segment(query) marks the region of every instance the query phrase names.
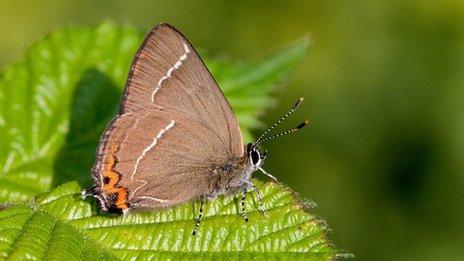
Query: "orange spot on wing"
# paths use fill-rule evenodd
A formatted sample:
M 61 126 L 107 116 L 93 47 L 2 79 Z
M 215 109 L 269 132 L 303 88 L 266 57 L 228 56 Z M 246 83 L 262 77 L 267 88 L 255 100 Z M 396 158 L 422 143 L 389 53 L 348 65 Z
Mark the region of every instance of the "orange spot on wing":
M 108 156 L 103 164 L 103 173 L 104 181 L 102 191 L 105 194 L 116 194 L 116 199 L 114 203 L 115 207 L 124 210 L 128 208 L 128 204 L 126 203 L 127 199 L 127 191 L 125 187 L 116 186 L 120 179 L 120 174 L 113 169 L 116 163 L 116 159 L 115 154 L 119 148 L 114 144 L 109 150 Z
M 109 154 L 105 160 L 103 164 L 103 174 L 104 180 L 103 189 L 102 189 L 104 193 L 115 193 L 115 188 L 120 179 L 120 175 L 114 170 L 113 169 L 116 163 L 115 153 L 117 152 L 117 147 L 118 146 L 114 145 L 109 149 Z
M 112 170 L 106 170 L 105 172 L 104 170 L 103 176 L 108 179 L 108 181 L 107 183 L 103 185 L 103 191 L 111 190 L 115 187 L 118 182 L 120 178 L 118 173 Z
M 127 198 L 127 190 L 124 188 L 121 187 L 119 188 L 118 189 L 116 203 L 115 203 L 117 208 L 123 209 L 123 210 L 128 208 L 128 206 L 126 202 Z

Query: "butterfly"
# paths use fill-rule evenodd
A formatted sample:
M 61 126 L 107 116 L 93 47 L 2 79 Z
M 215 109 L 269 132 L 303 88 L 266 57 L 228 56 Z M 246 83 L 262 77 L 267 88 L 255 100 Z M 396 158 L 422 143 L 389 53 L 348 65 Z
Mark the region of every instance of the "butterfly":
M 266 134 L 292 113 L 303 102 L 301 97 L 292 109 L 266 131 L 256 142 L 244 145 L 238 121 L 230 105 L 209 71 L 190 43 L 178 30 L 167 24 L 162 24 L 155 27 L 148 33 L 136 54 L 130 70 L 118 115 L 110 122 L 100 140 L 92 173 L 94 185 L 89 189 L 83 191 L 83 197 L 92 196 L 97 199 L 102 211 L 127 214 L 130 210 L 149 210 L 169 207 L 193 200 L 200 200 L 201 206 L 193 234 L 195 234 L 199 226 L 205 201 L 213 199 L 219 195 L 225 195 L 242 193 L 242 216 L 248 221 L 245 209 L 245 198 L 248 191 L 255 189 L 260 203 L 262 195 L 250 180 L 252 172 L 260 170 L 273 180 L 277 180 L 261 167 L 266 158 L 267 152 L 260 152 L 258 145 L 263 142 L 300 129 L 306 125 L 307 121 L 288 131 L 266 138 Z M 264 211 L 261 203 L 259 208 Z

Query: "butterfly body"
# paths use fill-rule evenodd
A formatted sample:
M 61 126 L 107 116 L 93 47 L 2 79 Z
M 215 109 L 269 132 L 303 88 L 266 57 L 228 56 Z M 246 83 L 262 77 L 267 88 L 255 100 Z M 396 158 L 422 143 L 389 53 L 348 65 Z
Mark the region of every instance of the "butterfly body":
M 249 159 L 246 155 L 241 158 L 232 159 L 224 164 L 215 168 L 212 172 L 212 174 L 214 185 L 213 184 L 214 189 L 213 193 L 209 194 L 207 198 L 211 199 L 219 195 L 224 195 L 235 194 L 240 191 L 250 186 L 246 183 L 250 181 L 251 174 L 254 170 L 250 163 Z

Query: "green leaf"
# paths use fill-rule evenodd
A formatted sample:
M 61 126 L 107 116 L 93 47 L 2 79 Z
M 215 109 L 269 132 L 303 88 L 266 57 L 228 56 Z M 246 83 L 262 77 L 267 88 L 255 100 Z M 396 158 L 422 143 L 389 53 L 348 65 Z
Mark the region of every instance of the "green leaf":
M 95 27 L 72 27 L 51 33 L 33 45 L 27 53 L 24 59 L 6 68 L 0 77 L 0 160 L 0 202 L 22 202 L 34 195 L 71 180 L 77 180 L 86 187 L 90 181 L 90 172 L 99 138 L 109 120 L 115 115 L 133 55 L 141 42 L 144 34 L 132 28 L 118 26 L 111 23 L 104 23 Z M 208 64 L 233 107 L 241 124 L 246 139 L 250 140 L 249 129 L 260 125 L 257 115 L 274 102 L 269 95 L 276 85 L 288 76 L 294 65 L 304 57 L 308 48 L 308 41 L 300 41 L 256 63 L 236 63 L 207 59 Z
M 28 204 L 15 205 L 0 211 L 0 258 L 25 259 L 53 259 L 78 258 L 88 260 L 114 259 L 115 257 L 123 259 L 198 259 L 249 259 L 253 258 L 268 259 L 326 260 L 342 256 L 341 252 L 337 251 L 326 238 L 327 228 L 325 223 L 309 212 L 308 204 L 302 203 L 290 189 L 274 183 L 255 182 L 264 195 L 263 204 L 267 211 L 266 217 L 257 210 L 252 194 L 248 195 L 246 203 L 250 221 L 246 223 L 239 212 L 239 201 L 233 197 L 220 197 L 206 203 L 202 221 L 196 237 L 191 234 L 195 224 L 195 218 L 198 214 L 199 203 L 190 203 L 167 209 L 152 212 L 132 213 L 125 216 L 99 215 L 93 199 L 83 200 L 80 197 L 81 186 L 75 182 L 67 183 L 49 192 L 38 196 Z
M 0 258 L 21 259 L 69 259 L 100 260 L 141 258 L 202 259 L 239 259 L 250 258 L 319 260 L 334 258 L 341 255 L 326 238 L 327 225 L 310 213 L 308 208 L 287 188 L 277 184 L 255 181 L 264 195 L 264 205 L 267 210 L 267 217 L 256 211 L 256 202 L 249 195 L 246 207 L 249 213 L 250 222 L 245 222 L 239 212 L 239 202 L 233 197 L 220 197 L 206 204 L 204 217 L 197 235 L 191 235 L 199 207 L 197 202 L 163 210 L 143 213 L 132 213 L 126 216 L 100 215 L 94 200 L 83 201 L 80 197 L 80 190 L 90 184 L 90 172 L 99 138 L 110 119 L 116 114 L 122 91 L 132 58 L 144 35 L 132 28 L 105 23 L 95 27 L 72 27 L 52 33 L 32 46 L 24 59 L 7 68 L 0 77 L 0 202 L 11 202 L 0 206 Z M 309 43 L 303 39 L 255 63 L 235 63 L 221 60 L 207 59 L 207 64 L 236 112 L 246 139 L 250 139 L 249 129 L 261 126 L 257 115 L 275 102 L 269 95 L 289 74 L 293 68 L 307 53 Z M 50 192 L 32 196 L 64 183 Z

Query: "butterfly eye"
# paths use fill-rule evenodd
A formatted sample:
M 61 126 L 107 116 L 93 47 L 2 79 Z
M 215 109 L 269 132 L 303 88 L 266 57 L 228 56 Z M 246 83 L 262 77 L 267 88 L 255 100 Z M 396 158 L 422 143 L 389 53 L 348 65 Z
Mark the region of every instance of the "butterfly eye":
M 258 164 L 260 161 L 260 155 L 258 151 L 256 150 L 252 150 L 251 153 L 251 157 L 252 165 L 258 165 Z

